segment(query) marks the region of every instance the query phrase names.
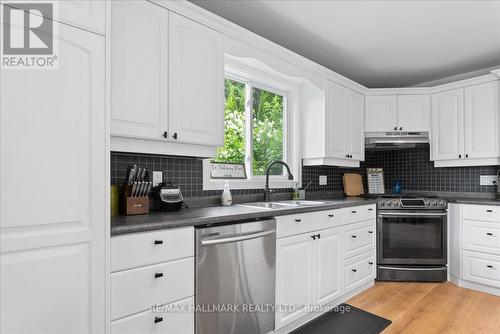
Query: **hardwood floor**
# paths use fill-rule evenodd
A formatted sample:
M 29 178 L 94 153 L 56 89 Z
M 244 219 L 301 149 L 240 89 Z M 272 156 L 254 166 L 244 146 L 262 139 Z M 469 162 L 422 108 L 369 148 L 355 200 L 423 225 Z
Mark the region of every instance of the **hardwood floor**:
M 404 333 L 413 334 L 451 333 L 456 334 L 475 334 L 500 333 L 500 297 L 455 286 L 451 283 L 418 283 L 376 282 L 375 286 L 356 296 L 346 302 L 351 305 L 391 320 L 392 323 L 382 334 Z

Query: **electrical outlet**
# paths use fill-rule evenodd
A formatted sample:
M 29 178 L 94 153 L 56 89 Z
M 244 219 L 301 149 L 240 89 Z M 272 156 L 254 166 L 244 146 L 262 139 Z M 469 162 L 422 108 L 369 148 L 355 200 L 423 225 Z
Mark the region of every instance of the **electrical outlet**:
M 327 176 L 325 175 L 320 175 L 319 178 L 319 185 L 327 185 Z
M 480 175 L 480 185 L 494 185 L 493 181 L 497 181 L 497 176 L 495 175 Z
M 153 171 L 153 185 L 154 187 L 163 182 L 162 171 Z

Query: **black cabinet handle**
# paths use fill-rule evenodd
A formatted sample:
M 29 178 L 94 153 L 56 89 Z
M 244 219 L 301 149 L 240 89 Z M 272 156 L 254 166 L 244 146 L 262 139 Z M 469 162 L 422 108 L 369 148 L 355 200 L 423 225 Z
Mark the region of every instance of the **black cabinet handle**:
M 357 272 L 357 269 L 352 269 L 352 272 Z
M 155 317 L 154 322 L 154 323 L 158 323 L 163 321 L 163 317 Z
M 489 213 L 492 213 L 492 210 L 490 209 L 485 210 Z
M 303 220 L 299 219 L 295 219 L 295 222 L 301 222 Z
M 461 158 L 461 154 L 460 153 L 458 157 Z
M 494 267 L 491 265 L 487 265 L 487 268 L 491 268 L 490 269 Z
M 334 217 L 334 215 L 332 214 L 328 214 L 328 217 Z
M 154 243 L 154 245 L 159 245 L 163 244 L 163 240 L 155 240 Z
M 401 127 L 399 128 L 400 132 L 403 128 Z
M 164 139 L 165 138 L 168 138 L 168 133 L 166 130 L 163 134 Z
M 368 208 L 368 211 L 373 211 L 373 208 Z
M 369 234 L 373 234 L 373 231 L 369 230 L 371 231 L 368 231 Z
M 351 153 L 349 156 L 349 158 L 352 158 L 353 157 Z
M 493 236 L 493 234 L 489 232 L 485 233 L 489 236 Z
M 352 238 L 357 238 L 357 235 L 351 235 Z
M 174 134 L 172 136 L 173 139 L 177 140 L 178 138 L 178 136 L 177 132 L 174 132 Z
M 321 238 L 321 234 L 318 234 L 316 235 L 319 240 Z
M 163 273 L 155 273 L 154 277 L 156 278 L 160 278 L 164 276 Z
M 345 157 L 348 158 L 349 158 L 349 154 L 346 154 Z
M 397 127 L 394 127 L 394 130 L 397 130 Z
M 354 214 L 358 213 L 357 212 L 357 211 L 352 210 L 354 211 L 350 211 Z
M 369 265 L 373 265 L 373 262 L 368 262 Z
M 467 159 L 469 157 L 467 153 L 465 156 Z
M 316 240 L 316 235 L 311 235 L 311 238 L 314 240 Z

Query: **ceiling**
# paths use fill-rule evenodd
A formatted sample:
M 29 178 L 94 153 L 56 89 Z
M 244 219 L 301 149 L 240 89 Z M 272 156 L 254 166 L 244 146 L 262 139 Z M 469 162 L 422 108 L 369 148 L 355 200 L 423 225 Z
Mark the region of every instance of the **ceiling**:
M 196 4 L 239 25 L 370 88 L 413 86 L 470 72 L 475 75 L 488 72 L 481 69 L 500 66 L 500 1 L 374 1 L 344 1 L 232 0 L 191 0 Z

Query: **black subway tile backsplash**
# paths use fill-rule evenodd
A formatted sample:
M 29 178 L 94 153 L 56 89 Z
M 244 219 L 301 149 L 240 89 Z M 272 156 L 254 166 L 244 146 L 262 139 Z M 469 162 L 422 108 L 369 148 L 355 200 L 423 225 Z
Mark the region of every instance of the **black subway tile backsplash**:
M 469 192 L 494 192 L 494 186 L 479 186 L 479 175 L 495 175 L 500 166 L 436 168 L 430 160 L 429 147 L 421 147 L 379 151 L 366 151 L 365 159 L 360 168 L 344 168 L 329 166 L 304 166 L 302 172 L 302 182 L 304 187 L 311 181 L 308 191 L 343 191 L 342 174 L 348 172 L 357 172 L 362 174 L 366 189 L 365 173 L 367 168 L 383 168 L 386 189 L 389 193 L 395 180 L 401 180 L 403 190 L 418 191 Z M 128 164 L 136 164 L 151 171 L 163 171 L 163 181 L 173 181 L 180 186 L 185 197 L 198 197 L 219 196 L 222 191 L 203 191 L 202 158 L 175 156 L 167 156 L 131 153 L 111 152 L 111 184 L 122 184 Z M 232 190 L 233 195 L 250 195 L 262 193 L 263 189 L 247 189 L 243 190 Z M 319 175 L 326 175 L 329 183 L 325 186 L 319 186 Z M 279 192 L 289 192 L 291 189 L 283 189 Z

